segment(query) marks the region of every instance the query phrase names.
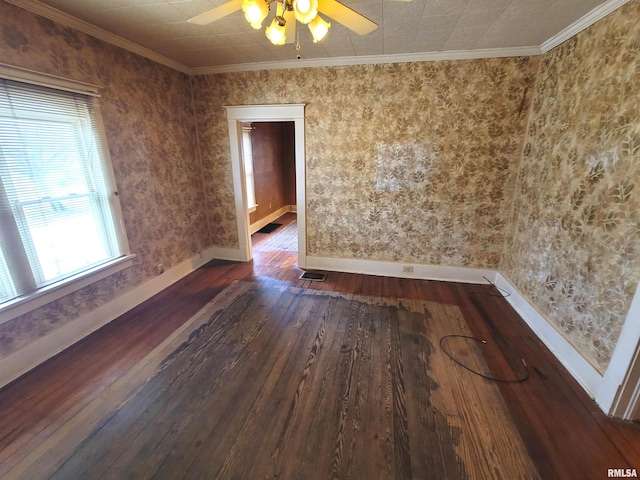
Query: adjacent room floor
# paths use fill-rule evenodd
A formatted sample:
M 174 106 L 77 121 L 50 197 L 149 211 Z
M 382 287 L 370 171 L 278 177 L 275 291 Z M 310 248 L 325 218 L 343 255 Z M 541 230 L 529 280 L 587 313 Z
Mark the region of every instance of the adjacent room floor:
M 247 263 L 213 261 L 0 391 L 0 478 L 49 479 L 163 478 L 242 479 L 461 479 L 603 479 L 611 468 L 640 468 L 640 426 L 605 417 L 491 285 L 471 285 L 329 272 L 324 283 L 299 279 L 295 214 L 285 214 L 274 233 L 253 235 L 254 261 Z

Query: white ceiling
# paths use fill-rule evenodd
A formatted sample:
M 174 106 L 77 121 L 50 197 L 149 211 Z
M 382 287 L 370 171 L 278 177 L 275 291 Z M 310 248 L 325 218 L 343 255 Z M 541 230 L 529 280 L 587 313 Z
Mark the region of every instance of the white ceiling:
M 622 4 L 627 0 L 414 0 L 408 3 L 395 0 L 342 0 L 343 3 L 377 23 L 380 28 L 365 36 L 359 36 L 334 21 L 326 38 L 315 45 L 306 27 L 300 29 L 301 55 L 303 59 L 331 61 L 337 59 L 345 63 L 360 63 L 370 56 L 403 56 L 434 52 L 472 51 L 486 49 L 514 50 L 518 47 L 538 47 L 594 10 L 603 10 L 607 4 Z M 40 0 L 8 0 L 14 3 L 59 19 L 62 15 L 46 7 L 51 7 L 145 48 L 189 69 L 202 70 L 206 68 L 261 62 L 283 62 L 295 60 L 297 54 L 294 45 L 273 46 L 264 35 L 264 28 L 260 31 L 252 30 L 240 11 L 206 26 L 188 24 L 186 20 L 228 0 Z M 269 25 L 274 8 L 264 25 Z

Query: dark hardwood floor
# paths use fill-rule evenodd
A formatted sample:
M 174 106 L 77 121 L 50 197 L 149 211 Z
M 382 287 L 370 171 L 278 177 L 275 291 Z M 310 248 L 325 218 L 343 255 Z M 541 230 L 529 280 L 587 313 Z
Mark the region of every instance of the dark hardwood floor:
M 487 285 L 483 286 L 329 272 L 325 283 L 298 280 L 301 273 L 296 264 L 294 213 L 277 220 L 284 225 L 272 234 L 254 234 L 254 261 L 246 264 L 214 260 L 0 391 L 0 478 L 248 478 L 351 478 L 368 480 L 378 478 L 479 478 L 604 479 L 611 468 L 640 468 L 640 426 L 606 417 L 506 302 Z M 117 435 L 93 426 L 92 439 L 77 431 L 77 442 L 86 445 L 82 451 L 69 444 L 70 456 L 62 465 L 54 458 L 60 447 L 58 438 L 74 438 L 74 428 L 91 405 L 108 406 L 115 387 L 207 304 L 237 281 L 255 286 L 257 301 L 245 307 L 246 316 L 265 308 L 264 318 L 279 304 L 283 313 L 272 318 L 278 327 L 256 340 L 262 347 L 251 352 L 252 363 L 240 375 L 208 370 L 201 379 L 224 391 L 215 407 L 221 420 L 204 433 L 202 441 L 187 437 L 186 425 L 177 425 L 176 440 L 150 442 L 165 422 L 164 417 L 141 421 L 160 405 L 130 402 L 104 421 Z M 459 338 L 449 338 L 445 344 L 487 376 L 512 379 L 524 374 L 523 357 L 528 369 L 527 381 L 511 383 L 486 380 L 452 363 L 435 340 L 456 328 L 487 341 L 486 345 Z M 229 360 L 256 332 L 230 315 L 216 354 Z M 195 423 L 207 423 L 186 414 L 184 405 L 205 405 L 203 398 L 179 388 L 174 396 L 159 395 L 170 410 Z M 395 362 L 371 339 L 384 334 L 403 349 Z M 372 316 L 369 333 L 360 331 L 346 320 L 355 304 L 361 317 Z M 286 327 L 302 313 L 311 318 L 338 320 L 299 326 L 294 336 Z M 238 415 L 255 411 L 261 425 L 237 424 Z M 401 387 L 387 396 L 376 388 L 386 377 Z M 353 363 L 328 363 L 328 358 L 355 358 L 352 349 L 356 343 L 363 353 Z M 300 356 L 308 359 L 301 378 L 291 360 Z M 358 392 L 343 392 L 351 376 L 358 377 Z M 344 424 L 355 412 L 364 420 L 348 430 Z M 389 427 L 381 412 L 389 409 L 399 412 Z M 459 431 L 476 424 L 478 429 L 459 441 Z M 421 321 L 430 310 L 434 320 L 427 331 Z M 282 372 L 277 381 L 269 376 L 277 364 Z M 314 348 L 329 352 L 322 358 L 313 356 Z M 497 460 L 506 470 L 487 470 Z M 115 461 L 105 459 L 106 451 L 118 453 Z M 317 293 L 322 295 L 296 296 L 290 292 Z M 131 449 L 134 442 L 155 446 Z M 163 390 L 162 382 L 144 387 Z M 125 429 L 129 417 L 136 433 Z M 431 430 L 442 442 L 433 444 Z M 393 309 L 372 309 L 371 303 Z

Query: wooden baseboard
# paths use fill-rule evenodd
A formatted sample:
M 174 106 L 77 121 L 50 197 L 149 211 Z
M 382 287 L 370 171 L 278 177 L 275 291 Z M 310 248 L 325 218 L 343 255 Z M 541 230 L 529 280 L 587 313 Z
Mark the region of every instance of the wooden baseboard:
M 263 218 L 250 225 L 249 229 L 250 235 L 256 232 L 268 224 L 273 222 L 286 213 L 296 211 L 296 206 L 286 205 L 275 211 Z

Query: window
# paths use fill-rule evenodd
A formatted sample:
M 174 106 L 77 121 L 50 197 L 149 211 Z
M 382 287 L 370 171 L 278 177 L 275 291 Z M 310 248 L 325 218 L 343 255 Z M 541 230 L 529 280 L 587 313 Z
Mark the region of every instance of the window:
M 81 276 L 126 255 L 128 250 L 120 216 L 108 154 L 103 147 L 99 109 L 94 95 L 58 89 L 0 78 L 0 308 L 11 300 L 27 298 L 47 287 Z
M 252 144 L 251 141 L 251 132 L 253 128 L 250 123 L 242 124 L 242 151 L 245 174 L 245 180 L 247 200 L 247 206 L 250 211 L 255 211 L 257 206 L 255 196 L 254 174 L 253 169 Z

